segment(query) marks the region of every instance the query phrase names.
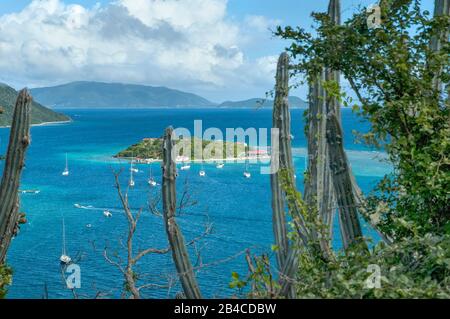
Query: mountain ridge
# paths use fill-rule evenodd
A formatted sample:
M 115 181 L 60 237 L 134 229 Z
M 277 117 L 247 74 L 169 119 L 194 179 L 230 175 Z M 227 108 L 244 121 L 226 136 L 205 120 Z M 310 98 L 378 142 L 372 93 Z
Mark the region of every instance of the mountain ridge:
M 77 81 L 55 86 L 30 89 L 33 96 L 39 102 L 52 108 L 94 108 L 98 109 L 105 108 L 185 108 L 189 107 L 202 108 L 209 108 L 213 107 L 226 108 L 249 108 L 262 106 L 264 108 L 273 106 L 273 101 L 260 98 L 256 98 L 239 101 L 226 101 L 222 103 L 216 103 L 196 94 L 169 88 L 162 86 L 153 86 L 133 84 L 81 81 Z M 306 102 L 292 95 L 289 99 L 293 108 L 301 108 L 306 106 Z M 258 101 L 264 101 L 264 103 L 258 103 Z
M 226 101 L 218 105 L 218 108 L 272 108 L 275 100 L 264 98 L 252 98 L 247 100 L 237 101 Z M 289 96 L 289 103 L 291 108 L 308 108 L 308 103 L 300 98 L 295 96 Z
M 149 86 L 133 84 L 79 81 L 78 81 L 52 87 L 36 88 L 30 90 L 36 100 L 51 107 L 64 108 L 76 108 L 80 107 L 93 108 L 113 108 L 117 107 L 130 108 L 163 107 L 213 106 L 216 104 L 195 94 L 160 86 Z

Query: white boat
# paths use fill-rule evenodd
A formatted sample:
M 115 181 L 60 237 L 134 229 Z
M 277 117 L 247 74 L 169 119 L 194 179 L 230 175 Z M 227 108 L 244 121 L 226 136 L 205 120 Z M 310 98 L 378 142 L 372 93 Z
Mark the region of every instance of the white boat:
M 103 214 L 104 216 L 109 218 L 112 217 L 112 213 L 110 211 L 106 210 L 103 212 Z
M 69 176 L 70 172 L 69 173 L 68 162 L 67 152 L 66 155 L 66 165 L 64 171 L 62 172 L 62 176 Z
M 21 190 L 20 192 L 23 194 L 39 194 L 40 192 L 40 190 Z
M 204 169 L 203 162 L 202 162 L 201 166 L 201 170 L 199 172 L 199 176 L 201 177 L 205 177 L 206 175 L 206 173 Z
M 181 168 L 179 169 L 184 170 L 188 170 L 192 167 L 191 166 L 186 164 L 186 165 L 181 166 Z
M 86 228 L 92 228 L 92 224 L 88 224 L 87 223 Z
M 129 187 L 133 187 L 135 186 L 135 182 L 133 176 L 134 169 L 133 168 L 133 159 L 130 164 L 130 174 Z
M 74 204 L 74 207 L 78 208 L 82 208 L 82 205 L 78 204 Z
M 251 174 L 248 169 L 248 162 L 246 162 L 245 169 L 244 173 L 243 174 L 244 177 L 248 179 L 251 178 Z
M 68 264 L 72 261 L 70 256 L 66 253 L 65 233 L 65 223 L 63 218 L 62 230 L 63 240 L 62 254 L 60 257 L 60 262 L 63 264 Z
M 148 183 L 151 187 L 155 187 L 157 186 L 157 182 L 154 180 L 152 172 L 152 168 L 150 166 L 150 176 L 148 182 Z
M 223 168 L 225 164 L 224 163 L 220 163 L 216 165 L 217 170 L 218 169 L 222 169 Z

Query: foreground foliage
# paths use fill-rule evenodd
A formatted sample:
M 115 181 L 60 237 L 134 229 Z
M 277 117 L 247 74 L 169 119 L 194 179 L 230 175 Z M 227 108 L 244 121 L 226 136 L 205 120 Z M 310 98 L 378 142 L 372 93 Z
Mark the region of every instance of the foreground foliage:
M 12 280 L 12 269 L 7 266 L 3 265 L 0 265 L 0 299 L 4 298 L 6 296 L 7 290 L 7 286 L 11 284 Z
M 313 83 L 324 68 L 340 71 L 358 99 L 358 104 L 353 106 L 354 110 L 371 123 L 370 132 L 359 135 L 366 144 L 384 149 L 394 169 L 392 173 L 384 177 L 358 211 L 387 239 L 388 244 L 381 242 L 368 249 L 365 244 L 349 246 L 345 251 L 333 251 L 327 256 L 321 255 L 316 248 L 319 241 L 298 247 L 297 274 L 291 280 L 299 298 L 450 298 L 450 208 L 448 195 L 450 188 L 450 121 L 448 88 L 450 47 L 448 41 L 450 20 L 448 11 L 430 18 L 430 12 L 422 12 L 419 0 L 381 0 L 381 24 L 376 28 L 368 28 L 368 12 L 363 8 L 342 25 L 335 24 L 328 14 L 317 13 L 313 14 L 316 23 L 315 34 L 310 33 L 300 28 L 278 28 L 276 35 L 292 41 L 289 51 L 296 63 L 292 68 L 293 74 L 305 78 L 307 83 Z M 248 286 L 250 297 L 265 298 L 277 298 L 277 286 L 281 281 L 268 256 L 253 257 L 255 266 L 251 267 L 250 275 L 243 279 L 235 273 L 231 285 L 242 290 Z M 345 106 L 355 104 L 352 98 L 341 92 L 339 84 L 327 78 L 322 84 L 328 98 L 338 97 Z M 324 226 L 314 210 L 308 208 L 305 218 L 309 218 L 309 231 L 320 233 Z M 294 188 L 284 190 L 291 207 L 305 205 L 300 195 L 292 196 Z M 300 242 L 294 225 L 291 238 L 293 243 Z M 436 8 L 446 8 L 443 1 L 436 1 Z M 293 222 L 297 218 L 289 206 Z M 333 1 L 329 4 L 337 5 L 339 1 Z
M 382 232 L 393 239 L 398 239 L 426 233 L 450 234 L 450 224 L 448 192 L 450 185 L 450 120 L 448 95 L 437 82 L 448 86 L 450 46 L 448 42 L 449 15 L 430 17 L 430 12 L 421 12 L 419 0 L 394 1 L 384 0 L 381 4 L 381 26 L 371 30 L 367 25 L 368 15 L 365 10 L 357 13 L 343 25 L 334 25 L 327 14 L 314 14 L 317 36 L 313 35 L 300 28 L 278 28 L 277 36 L 294 41 L 288 50 L 297 60 L 295 73 L 305 75 L 311 80 L 323 66 L 342 72 L 360 102 L 353 109 L 371 123 L 371 131 L 361 136 L 370 145 L 384 147 L 394 168 L 393 173 L 385 177 L 371 196 L 370 205 L 372 218 Z M 323 86 L 332 94 L 340 89 L 330 81 Z M 354 103 L 341 94 L 345 106 Z M 431 44 L 440 40 L 440 51 Z

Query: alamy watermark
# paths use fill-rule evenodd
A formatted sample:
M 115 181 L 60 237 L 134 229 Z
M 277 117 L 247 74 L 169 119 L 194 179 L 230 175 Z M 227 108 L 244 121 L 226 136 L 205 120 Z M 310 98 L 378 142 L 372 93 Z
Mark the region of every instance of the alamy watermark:
M 75 264 L 69 264 L 64 270 L 65 275 L 69 275 L 65 278 L 66 280 L 66 285 L 68 289 L 80 289 L 81 287 L 81 269 L 79 265 Z
M 214 127 L 210 127 L 204 130 L 202 120 L 194 120 L 194 132 L 182 127 L 174 129 L 175 146 L 172 151 L 172 156 L 177 162 L 194 161 L 209 161 L 220 163 L 231 161 L 239 163 L 262 164 L 260 171 L 261 174 L 273 174 L 279 171 L 279 143 L 280 133 L 278 128 L 270 128 L 270 146 L 269 143 L 269 129 L 265 128 L 226 128 L 224 133 L 221 129 Z
M 367 273 L 370 273 L 369 277 L 366 279 L 365 284 L 365 288 L 370 289 L 380 289 L 381 287 L 381 269 L 379 265 L 374 264 L 370 264 L 367 268 Z

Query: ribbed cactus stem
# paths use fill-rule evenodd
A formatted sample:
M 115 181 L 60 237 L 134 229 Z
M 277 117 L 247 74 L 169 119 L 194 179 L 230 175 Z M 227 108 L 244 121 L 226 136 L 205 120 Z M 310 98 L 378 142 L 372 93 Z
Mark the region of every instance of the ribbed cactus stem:
M 280 55 L 277 66 L 276 78 L 275 97 L 273 113 L 273 128 L 278 130 L 279 134 L 277 139 L 272 141 L 272 143 L 278 143 L 278 147 L 272 147 L 272 164 L 277 162 L 279 166 L 271 175 L 273 231 L 277 248 L 277 260 L 278 268 L 280 272 L 282 285 L 285 286 L 287 282 L 285 277 L 293 274 L 286 274 L 281 272 L 286 268 L 285 264 L 289 249 L 289 245 L 287 233 L 287 225 L 285 209 L 285 195 L 283 189 L 281 172 L 286 172 L 293 185 L 295 185 L 294 180 L 294 171 L 292 159 L 291 142 L 291 123 L 289 107 L 289 57 L 285 52 Z M 291 298 L 295 298 L 295 291 L 289 284 L 283 292 L 287 296 Z M 273 150 L 278 149 L 278 154 Z
M 10 243 L 17 230 L 18 221 L 19 215 L 18 211 L 19 207 L 19 198 L 18 194 L 21 174 L 24 164 L 25 155 L 27 148 L 31 141 L 30 132 L 30 119 L 32 98 L 25 88 L 19 94 L 15 105 L 8 147 L 3 174 L 0 186 L 0 265 L 4 263 Z
M 309 178 L 305 184 L 305 198 L 310 206 L 316 208 L 323 224 L 327 226 L 325 236 L 330 240 L 332 236 L 334 216 L 335 209 L 333 208 L 334 198 L 334 192 L 330 170 L 330 160 L 328 156 L 328 148 L 326 139 L 327 113 L 329 109 L 333 109 L 340 122 L 340 113 L 339 104 L 336 98 L 327 96 L 327 92 L 323 86 L 323 82 L 328 81 L 333 81 L 339 84 L 339 72 L 326 68 L 320 72 L 311 84 L 309 103 L 308 151 L 309 157 L 309 163 L 308 168 Z M 333 22 L 338 25 L 341 21 L 339 0 L 330 0 L 328 8 L 328 14 Z
M 176 198 L 176 164 L 173 158 L 174 138 L 173 128 L 169 127 L 165 131 L 163 143 L 163 153 L 162 174 L 163 178 L 162 187 L 163 209 L 163 213 L 168 240 L 171 248 L 173 260 L 175 264 L 186 299 L 201 299 L 202 297 L 189 256 L 186 246 L 184 238 L 175 218 L 175 214 L 177 205 Z
M 354 244 L 363 242 L 363 236 L 361 227 L 358 216 L 357 203 L 353 189 L 351 172 L 343 144 L 343 138 L 341 126 L 334 112 L 329 112 L 327 120 L 327 139 L 331 172 L 335 195 L 336 200 L 339 208 L 339 219 L 343 246 L 345 249 Z
M 445 43 L 448 42 L 449 30 L 445 30 L 440 34 L 432 38 L 430 45 L 430 47 L 433 51 L 438 52 L 442 49 Z M 434 16 L 436 17 L 441 16 L 450 15 L 450 0 L 435 0 Z M 441 78 L 442 70 L 441 68 L 436 74 L 433 80 L 433 85 L 434 89 L 438 90 L 442 90 L 442 82 Z
M 274 159 L 272 163 L 279 162 L 279 167 L 277 171 L 271 175 L 272 203 L 273 219 L 273 227 L 276 246 L 277 244 L 277 260 L 279 269 L 282 269 L 288 250 L 288 242 L 286 226 L 285 201 L 281 183 L 281 170 L 288 170 L 290 175 L 293 176 L 291 145 L 290 118 L 288 97 L 289 91 L 289 57 L 286 53 L 282 53 L 279 58 L 277 67 L 276 80 L 276 86 L 275 99 L 273 113 L 273 128 L 279 130 L 278 141 L 272 141 L 272 143 L 278 142 L 279 155 L 272 151 L 272 157 L 278 157 L 278 162 Z

